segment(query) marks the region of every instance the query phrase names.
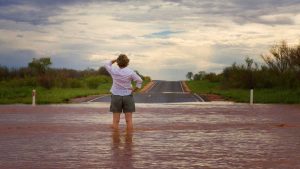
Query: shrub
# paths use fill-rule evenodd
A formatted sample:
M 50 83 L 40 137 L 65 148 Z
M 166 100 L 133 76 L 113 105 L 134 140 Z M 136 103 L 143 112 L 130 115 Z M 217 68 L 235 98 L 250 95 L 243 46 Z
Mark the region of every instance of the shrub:
M 32 62 L 28 63 L 28 67 L 32 69 L 35 73 L 39 74 L 43 74 L 48 70 L 50 65 L 52 64 L 50 57 L 44 57 L 42 58 L 38 58 L 40 59 L 33 58 Z
M 44 75 L 40 75 L 38 78 L 38 84 L 43 87 L 47 89 L 49 89 L 53 87 L 54 87 L 54 79 L 50 76 Z
M 204 79 L 209 81 L 212 82 L 220 82 L 221 78 L 221 76 L 216 74 L 217 73 L 207 73 L 209 74 L 205 74 Z
M 33 77 L 25 77 L 24 80 L 24 84 L 27 86 L 31 86 L 36 87 L 38 85 L 37 78 Z
M 205 75 L 206 75 L 206 72 L 204 71 L 199 71 L 199 72 L 193 75 L 193 79 L 196 80 L 203 80 Z
M 109 72 L 107 71 L 105 67 L 100 67 L 98 70 L 98 74 L 101 75 L 110 76 Z
M 23 79 L 14 78 L 6 81 L 3 81 L 3 85 L 9 87 L 20 87 L 25 86 L 25 84 Z
M 65 78 L 58 76 L 52 79 L 54 79 L 54 86 L 57 87 L 61 88 L 65 88 L 69 87 L 69 79 L 67 78 Z
M 0 80 L 4 80 L 4 79 L 8 78 L 9 74 L 9 69 L 7 67 L 3 66 L 0 65 Z
M 147 81 L 151 81 L 151 77 L 148 76 L 144 76 L 144 80 Z
M 86 79 L 86 83 L 88 88 L 95 89 L 102 83 L 107 83 L 111 81 L 111 79 L 109 77 L 105 76 L 92 76 L 87 78 Z
M 83 83 L 78 79 L 72 79 L 74 78 L 68 80 L 69 86 L 69 87 L 74 88 L 78 88 L 83 87 Z

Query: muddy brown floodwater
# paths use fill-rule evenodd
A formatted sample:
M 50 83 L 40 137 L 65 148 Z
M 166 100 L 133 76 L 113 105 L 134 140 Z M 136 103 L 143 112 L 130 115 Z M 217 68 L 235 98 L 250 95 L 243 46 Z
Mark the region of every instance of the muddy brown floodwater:
M 154 168 L 158 169 L 171 168 L 208 168 L 218 168 L 223 169 L 228 168 L 255 168 L 295 169 L 300 168 L 300 105 L 256 105 L 252 106 L 244 104 L 210 104 L 157 105 L 145 104 L 137 104 L 137 111 L 134 115 L 135 130 L 131 132 L 124 131 L 125 123 L 122 118 L 120 131 L 114 131 L 108 127 L 111 121 L 111 115 L 108 111 L 108 105 L 104 104 L 51 105 L 46 105 L 33 107 L 28 105 L 14 105 L 0 106 L 0 168 L 19 168 L 126 168 Z

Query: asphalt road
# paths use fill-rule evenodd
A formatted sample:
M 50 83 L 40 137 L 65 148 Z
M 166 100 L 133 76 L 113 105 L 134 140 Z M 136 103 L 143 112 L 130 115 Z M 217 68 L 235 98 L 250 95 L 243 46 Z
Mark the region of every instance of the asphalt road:
M 193 94 L 184 92 L 180 81 L 154 81 L 154 85 L 147 92 L 142 94 L 140 93 L 134 94 L 134 98 L 136 103 L 167 103 L 186 102 L 197 102 L 202 101 L 200 97 Z M 110 102 L 110 95 L 106 96 L 102 96 L 91 101 L 93 102 Z

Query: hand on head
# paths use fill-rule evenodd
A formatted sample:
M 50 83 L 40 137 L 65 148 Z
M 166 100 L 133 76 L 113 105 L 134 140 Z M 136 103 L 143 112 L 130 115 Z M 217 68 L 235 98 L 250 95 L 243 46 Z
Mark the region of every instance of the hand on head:
M 114 59 L 113 61 L 112 59 L 112 64 L 114 64 L 117 60 L 118 59 Z

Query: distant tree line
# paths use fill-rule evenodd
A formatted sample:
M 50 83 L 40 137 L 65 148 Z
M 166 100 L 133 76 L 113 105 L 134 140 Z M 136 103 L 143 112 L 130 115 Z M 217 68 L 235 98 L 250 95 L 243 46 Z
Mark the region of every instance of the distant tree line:
M 50 57 L 44 57 L 39 59 L 33 58 L 32 62 L 29 62 L 27 67 L 15 68 L 10 68 L 10 69 L 5 66 L 0 66 L 0 83 L 3 84 L 14 87 L 23 86 L 34 86 L 32 87 L 41 86 L 49 89 L 53 87 L 66 88 L 78 88 L 82 87 L 95 88 L 104 83 L 108 83 L 112 81 L 110 75 L 104 67 L 97 69 L 88 68 L 84 70 L 78 70 L 62 68 L 52 68 L 50 67 L 52 63 Z M 144 80 L 151 80 L 151 77 L 141 75 L 138 71 L 135 72 Z
M 29 62 L 27 67 L 15 68 L 10 69 L 4 66 L 0 66 L 0 81 L 8 85 L 15 86 L 41 86 L 49 89 L 53 87 L 66 88 L 76 88 L 83 87 L 96 88 L 102 83 L 111 81 L 109 74 L 104 67 L 101 67 L 97 70 L 89 68 L 84 70 L 78 70 L 62 68 L 52 68 L 50 67 L 52 63 L 50 57 L 45 57 L 37 59 L 35 58 L 30 62 Z
M 280 43 L 272 46 L 270 50 L 269 49 L 269 54 L 261 55 L 262 59 L 264 60 L 264 64 L 259 66 L 260 65 L 253 60 L 254 59 L 246 58 L 244 64 L 240 64 L 234 63 L 230 66 L 223 69 L 222 73 L 218 74 L 214 73 L 208 73 L 201 71 L 195 74 L 191 72 L 187 72 L 186 78 L 190 80 L 207 80 L 213 82 L 220 82 L 223 88 L 276 88 L 274 87 L 282 88 L 300 88 L 300 44 L 293 46 L 289 46 L 284 40 Z
M 81 87 L 96 88 L 103 83 L 107 83 L 112 81 L 111 77 L 105 68 L 101 67 L 97 69 L 88 68 L 84 70 L 78 70 L 62 68 L 52 68 L 50 67 L 52 63 L 50 57 L 44 57 L 39 59 L 33 58 L 32 62 L 29 62 L 27 67 L 15 68 L 9 68 L 5 66 L 0 66 L 0 84 L 9 86 L 13 87 L 24 86 L 41 86 L 49 89 L 53 87 L 64 88 L 79 88 Z M 136 71 L 143 79 L 150 79 L 150 77 L 144 76 Z

